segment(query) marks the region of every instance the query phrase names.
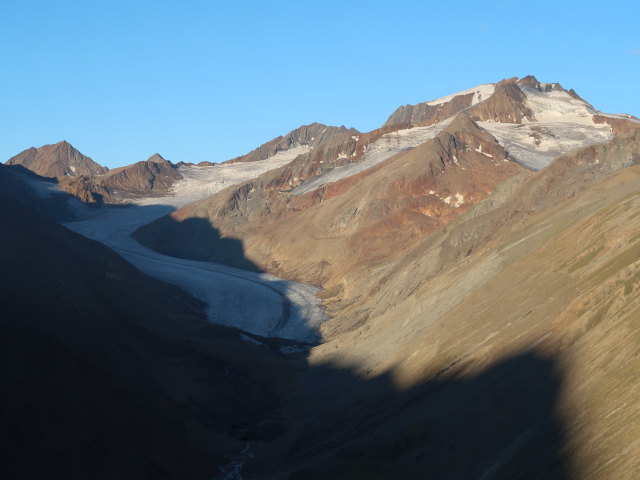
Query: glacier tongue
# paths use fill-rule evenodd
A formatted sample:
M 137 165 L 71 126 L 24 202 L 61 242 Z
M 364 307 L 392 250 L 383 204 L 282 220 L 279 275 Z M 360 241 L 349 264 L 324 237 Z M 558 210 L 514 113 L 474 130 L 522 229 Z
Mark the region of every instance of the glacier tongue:
M 480 126 L 489 131 L 510 154 L 515 161 L 532 170 L 539 170 L 545 167 L 560 155 L 568 152 L 574 149 L 606 141 L 612 138 L 611 130 L 608 125 L 588 125 L 564 122 L 553 122 L 518 124 L 487 122 L 479 122 Z
M 277 337 L 312 343 L 319 340 L 319 326 L 327 318 L 317 297 L 318 287 L 283 280 L 271 275 L 251 272 L 212 263 L 165 256 L 140 244 L 130 236 L 137 228 L 173 211 L 178 207 L 210 195 L 228 186 L 244 182 L 266 171 L 286 164 L 305 151 L 306 146 L 279 153 L 264 161 L 200 167 L 182 167 L 179 172 L 186 178 L 174 186 L 174 195 L 140 199 L 132 205 L 124 207 L 104 207 L 97 211 L 85 212 L 82 220 L 66 223 L 66 227 L 109 246 L 145 273 L 181 287 L 208 305 L 207 316 L 214 323 L 235 327 L 257 335 Z

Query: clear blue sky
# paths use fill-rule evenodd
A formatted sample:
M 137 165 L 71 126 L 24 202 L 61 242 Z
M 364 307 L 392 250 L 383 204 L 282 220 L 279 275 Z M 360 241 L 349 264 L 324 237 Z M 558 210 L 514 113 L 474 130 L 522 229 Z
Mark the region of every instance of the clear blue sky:
M 0 158 L 1 162 L 24 149 L 65 139 L 98 162 L 113 167 L 144 160 L 156 151 L 172 161 L 222 161 L 247 152 L 267 140 L 310 122 L 350 126 L 365 132 L 380 126 L 398 105 L 424 101 L 502 78 L 534 74 L 542 81 L 563 83 L 605 112 L 640 114 L 640 7 L 637 0 L 596 2 L 582 1 L 545 2 L 495 1 L 283 1 L 49 1 L 3 0 L 0 4 Z

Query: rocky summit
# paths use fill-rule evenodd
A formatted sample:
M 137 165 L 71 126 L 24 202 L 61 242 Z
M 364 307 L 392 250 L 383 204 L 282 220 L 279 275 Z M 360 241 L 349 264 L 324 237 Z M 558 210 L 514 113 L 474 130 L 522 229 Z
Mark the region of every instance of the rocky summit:
M 0 218 L 9 233 L 2 236 L 3 289 L 3 362 L 0 368 L 10 387 L 0 410 L 0 470 L 4 477 L 239 479 L 285 480 L 304 479 L 633 479 L 640 470 L 640 174 L 640 120 L 632 115 L 601 112 L 573 90 L 529 76 L 480 85 L 442 98 L 399 107 L 378 129 L 367 132 L 315 123 L 293 130 L 223 163 L 169 162 L 157 154 L 142 162 L 107 171 L 66 143 L 28 149 L 0 166 Z

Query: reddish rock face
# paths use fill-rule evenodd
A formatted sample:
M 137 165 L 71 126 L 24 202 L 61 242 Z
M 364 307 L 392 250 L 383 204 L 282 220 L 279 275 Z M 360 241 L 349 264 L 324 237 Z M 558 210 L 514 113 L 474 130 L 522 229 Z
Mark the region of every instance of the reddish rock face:
M 188 230 L 190 226 L 179 222 L 192 217 L 206 218 L 225 235 L 245 240 L 246 254 L 263 269 L 278 265 L 275 272 L 313 283 L 336 281 L 348 270 L 377 258 L 387 258 L 399 255 L 421 238 L 445 226 L 467 209 L 488 196 L 500 181 L 524 171 L 522 167 L 508 159 L 508 155 L 489 133 L 480 129 L 468 115 L 461 115 L 444 131 L 435 138 L 406 153 L 397 155 L 377 166 L 300 196 L 284 193 L 279 188 L 290 175 L 290 167 L 271 172 L 240 187 L 223 191 L 209 198 L 178 210 L 172 215 L 178 222 L 156 222 L 138 231 L 137 238 L 153 248 L 157 239 L 162 238 L 165 253 L 183 255 L 188 251 L 207 251 L 196 244 L 200 240 Z M 179 247 L 179 251 L 166 252 L 168 243 Z
M 46 145 L 39 148 L 31 148 L 24 151 L 8 160 L 6 164 L 13 165 L 21 165 L 38 174 L 45 177 L 53 177 L 76 176 L 82 175 L 90 177 L 107 173 L 109 169 L 101 166 L 88 157 L 83 155 L 66 141 L 63 141 L 52 145 Z
M 499 82 L 496 86 L 495 92 L 489 99 L 470 108 L 469 113 L 473 114 L 479 121 L 489 121 L 509 123 L 521 123 L 524 118 L 533 120 L 533 113 L 525 104 L 526 97 L 518 87 L 516 83 L 519 79 L 513 78 Z
M 73 177 L 59 177 L 58 182 L 62 190 L 76 197 L 85 203 L 96 204 L 107 202 L 111 199 L 109 190 L 103 186 L 95 182 L 92 178 L 85 176 L 77 176 Z
M 247 154 L 230 160 L 225 163 L 249 162 L 263 160 L 268 158 L 281 151 L 285 151 L 300 146 L 309 146 L 312 148 L 326 148 L 341 142 L 341 137 L 347 137 L 359 135 L 357 130 L 344 127 L 337 127 L 329 126 L 317 123 L 303 126 L 290 132 L 284 136 L 279 136 L 264 144 Z
M 611 127 L 614 134 L 618 134 L 629 133 L 640 129 L 640 121 L 634 117 L 630 117 L 629 119 L 621 118 L 615 118 L 602 115 L 594 115 L 593 118 L 594 122 L 598 124 L 607 124 Z
M 178 180 L 182 179 L 175 166 L 163 158 L 159 154 L 155 154 L 146 161 L 112 170 L 107 174 L 95 180 L 99 185 L 112 191 L 117 191 L 135 195 L 142 195 L 146 194 L 157 195 L 162 195 L 167 194 L 170 190 L 172 185 Z
M 474 95 L 472 92 L 468 94 L 455 96 L 450 101 L 435 105 L 431 105 L 427 103 L 423 103 L 415 105 L 408 105 L 400 107 L 392 114 L 383 126 L 384 127 L 398 126 L 407 124 L 414 125 L 430 125 L 436 123 L 452 116 L 471 106 L 471 102 Z

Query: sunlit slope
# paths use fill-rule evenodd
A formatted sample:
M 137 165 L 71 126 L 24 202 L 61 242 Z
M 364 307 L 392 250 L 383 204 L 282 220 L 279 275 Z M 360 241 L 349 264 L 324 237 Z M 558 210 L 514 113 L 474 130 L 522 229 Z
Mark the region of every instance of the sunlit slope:
M 632 478 L 640 466 L 640 404 L 636 401 L 640 392 L 640 299 L 640 166 L 634 165 L 618 171 L 583 191 L 568 191 L 567 198 L 552 200 L 554 189 L 599 176 L 596 167 L 560 159 L 565 173 L 524 183 L 503 205 L 470 221 L 460 223 L 434 235 L 400 261 L 375 270 L 359 271 L 360 287 L 341 298 L 339 294 L 328 300 L 333 319 L 325 325 L 325 335 L 332 340 L 312 350 L 311 363 L 353 368 L 366 378 L 389 374 L 399 390 L 412 388 L 444 371 L 453 376 L 469 377 L 505 358 L 531 350 L 555 359 L 563 382 L 557 407 L 567 437 L 562 453 L 577 478 Z

